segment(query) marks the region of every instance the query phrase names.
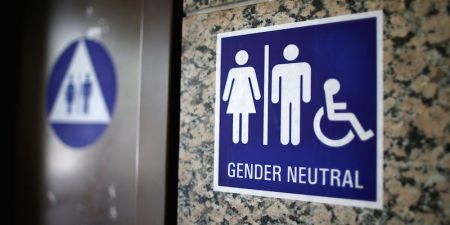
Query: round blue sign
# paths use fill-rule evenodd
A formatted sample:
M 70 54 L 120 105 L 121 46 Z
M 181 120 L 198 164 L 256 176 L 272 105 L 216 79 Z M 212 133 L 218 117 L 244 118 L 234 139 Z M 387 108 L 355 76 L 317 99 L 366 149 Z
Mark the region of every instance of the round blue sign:
M 66 144 L 72 147 L 81 148 L 94 143 L 102 134 L 112 119 L 116 98 L 117 87 L 114 66 L 111 58 L 104 46 L 97 41 L 86 39 L 78 39 L 70 44 L 59 57 L 53 68 L 48 85 L 47 94 L 47 117 L 53 129 L 59 138 Z

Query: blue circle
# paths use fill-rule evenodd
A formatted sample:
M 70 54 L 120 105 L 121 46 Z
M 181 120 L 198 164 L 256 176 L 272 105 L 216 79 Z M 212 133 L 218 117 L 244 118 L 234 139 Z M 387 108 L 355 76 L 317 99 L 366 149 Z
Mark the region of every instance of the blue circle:
M 105 47 L 97 41 L 84 38 L 78 39 L 70 43 L 58 58 L 52 70 L 47 89 L 46 107 L 48 120 L 57 136 L 66 144 L 75 148 L 83 148 L 96 142 L 101 136 L 107 127 L 109 123 L 84 123 L 53 121 L 50 119 L 50 115 L 54 106 L 55 106 L 58 94 L 75 53 L 78 45 L 84 42 L 86 49 L 98 82 L 98 85 L 103 95 L 103 99 L 110 119 L 112 119 L 116 100 L 117 86 L 116 79 L 116 75 L 113 62 Z M 90 107 L 95 107 L 95 105 Z

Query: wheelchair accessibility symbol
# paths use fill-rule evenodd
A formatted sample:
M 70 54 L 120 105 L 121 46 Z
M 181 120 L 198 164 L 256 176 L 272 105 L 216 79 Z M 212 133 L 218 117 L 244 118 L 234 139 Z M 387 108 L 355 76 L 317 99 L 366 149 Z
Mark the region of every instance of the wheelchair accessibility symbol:
M 370 139 L 374 134 L 372 130 L 365 131 L 357 118 L 354 113 L 346 112 L 336 112 L 336 110 L 347 110 L 347 103 L 343 102 L 338 103 L 333 101 L 333 96 L 339 92 L 340 88 L 340 84 L 338 80 L 334 79 L 329 79 L 325 82 L 324 86 L 326 109 L 327 116 L 330 121 L 348 121 L 351 125 L 360 139 L 363 141 Z M 352 130 L 348 131 L 348 133 L 343 137 L 339 139 L 331 139 L 324 135 L 321 129 L 320 124 L 325 112 L 324 107 L 321 107 L 315 115 L 313 125 L 314 123 L 314 131 L 318 139 L 323 143 L 331 147 L 339 147 L 344 146 L 351 142 L 355 136 Z

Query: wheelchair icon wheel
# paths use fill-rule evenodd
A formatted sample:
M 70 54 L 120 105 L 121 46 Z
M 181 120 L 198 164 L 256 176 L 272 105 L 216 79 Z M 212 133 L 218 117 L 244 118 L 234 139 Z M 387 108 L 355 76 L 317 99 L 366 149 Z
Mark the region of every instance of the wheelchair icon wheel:
M 331 139 L 325 136 L 322 131 L 320 125 L 321 120 L 324 115 L 324 107 L 321 107 L 317 112 L 314 118 L 313 124 L 314 128 L 314 131 L 318 139 L 323 143 L 331 147 L 340 147 L 345 145 L 352 141 L 355 136 L 352 130 L 349 130 L 347 134 L 342 138 L 338 139 Z

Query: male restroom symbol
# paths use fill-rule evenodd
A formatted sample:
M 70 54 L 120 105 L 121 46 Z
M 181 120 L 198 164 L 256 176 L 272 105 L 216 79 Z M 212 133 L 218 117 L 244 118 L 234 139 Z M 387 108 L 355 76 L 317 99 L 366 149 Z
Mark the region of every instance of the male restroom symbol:
M 233 126 L 232 137 L 233 143 L 237 144 L 240 140 L 244 144 L 248 144 L 249 114 L 253 114 L 256 113 L 254 99 L 259 100 L 261 97 L 254 67 L 237 67 L 229 70 L 223 96 L 223 101 L 229 101 L 226 113 L 233 115 Z M 241 50 L 236 53 L 235 60 L 239 66 L 244 66 L 248 61 L 248 54 L 245 50 Z M 254 96 L 253 97 L 252 90 L 253 89 Z
M 292 63 L 279 64 L 273 67 L 272 72 L 272 93 L 271 97 L 272 103 L 277 103 L 281 100 L 281 108 L 280 141 L 283 145 L 287 145 L 290 141 L 294 145 L 298 145 L 300 142 L 300 109 L 301 101 L 308 103 L 311 99 L 311 68 L 309 64 L 305 62 L 296 62 Z M 299 56 L 299 50 L 297 46 L 293 44 L 285 46 L 283 53 L 284 58 L 288 61 L 293 61 Z
M 90 113 L 89 112 L 89 101 L 91 96 L 92 88 L 92 84 L 89 77 L 89 74 L 86 74 L 84 83 L 83 84 L 83 110 L 84 114 Z

